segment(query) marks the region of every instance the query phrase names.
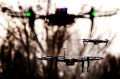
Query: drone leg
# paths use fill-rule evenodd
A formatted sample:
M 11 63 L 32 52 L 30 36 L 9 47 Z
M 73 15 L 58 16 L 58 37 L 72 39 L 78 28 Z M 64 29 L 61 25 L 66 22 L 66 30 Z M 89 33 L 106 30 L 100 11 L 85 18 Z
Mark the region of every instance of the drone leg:
M 85 43 L 83 41 L 83 43 L 85 47 Z
M 88 62 L 87 69 L 87 73 L 89 71 L 90 61 L 88 59 L 87 64 Z
M 104 46 L 107 46 L 107 42 L 106 45 Z
M 82 73 L 84 70 L 84 61 L 82 61 Z
M 89 37 L 93 36 L 92 35 L 92 33 L 94 26 L 94 17 L 90 17 L 91 23 L 90 33 Z

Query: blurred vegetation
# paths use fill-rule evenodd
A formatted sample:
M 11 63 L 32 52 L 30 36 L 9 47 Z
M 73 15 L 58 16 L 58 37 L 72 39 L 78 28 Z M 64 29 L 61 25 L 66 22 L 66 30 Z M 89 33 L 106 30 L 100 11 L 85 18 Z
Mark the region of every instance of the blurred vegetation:
M 0 51 L 1 68 L 1 79 L 39 79 L 42 77 L 38 74 L 40 73 L 37 71 L 39 67 L 38 66 L 36 60 L 37 60 L 36 55 L 36 44 L 32 38 L 31 40 L 31 38 L 28 34 L 27 30 L 24 28 L 25 29 L 21 29 L 17 27 L 16 28 L 12 29 L 14 28 L 5 29 L 7 30 L 7 35 L 5 39 L 4 37 L 4 41 L 1 46 Z M 18 31 L 15 31 L 16 30 Z
M 37 55 L 36 52 L 38 52 L 38 48 L 40 50 L 39 53 L 45 53 L 46 55 L 53 56 L 58 56 L 62 47 L 64 41 L 65 41 L 66 29 L 61 30 L 61 28 L 59 28 L 53 36 L 51 40 L 47 34 L 47 40 L 46 38 L 48 48 L 46 54 L 46 51 L 44 50 L 42 45 L 38 39 L 37 35 L 34 31 L 34 34 L 32 30 L 30 34 L 26 28 L 26 24 L 27 23 L 23 22 L 24 28 L 22 28 L 16 25 L 17 26 L 13 28 L 10 24 L 9 27 L 10 28 L 4 28 L 7 32 L 7 34 L 5 38 L 3 38 L 3 42 L 0 48 L 0 56 L 1 64 L 0 68 L 1 72 L 1 79 L 43 79 L 54 79 L 58 78 L 57 67 L 57 63 L 52 62 L 52 63 L 50 62 L 49 61 L 47 66 L 44 66 L 44 65 L 41 61 L 37 59 Z

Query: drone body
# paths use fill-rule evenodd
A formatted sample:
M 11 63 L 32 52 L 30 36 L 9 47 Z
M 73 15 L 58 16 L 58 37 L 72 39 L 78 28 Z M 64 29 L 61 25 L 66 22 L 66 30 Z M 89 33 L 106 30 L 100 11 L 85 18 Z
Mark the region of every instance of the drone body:
M 55 14 L 52 14 L 44 16 L 41 15 L 39 18 L 44 19 L 48 19 L 48 25 L 52 25 L 65 26 L 68 24 L 74 23 L 74 19 L 77 18 L 84 18 L 84 16 L 82 15 L 76 15 L 68 14 L 67 12 L 67 8 L 57 8 L 55 12 Z

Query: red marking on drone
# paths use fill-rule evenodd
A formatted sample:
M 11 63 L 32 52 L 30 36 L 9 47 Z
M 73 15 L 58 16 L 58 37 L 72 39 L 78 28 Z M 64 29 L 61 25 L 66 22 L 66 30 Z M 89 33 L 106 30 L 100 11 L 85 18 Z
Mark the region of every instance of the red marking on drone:
M 59 8 L 58 7 L 57 12 L 61 12 L 61 9 Z

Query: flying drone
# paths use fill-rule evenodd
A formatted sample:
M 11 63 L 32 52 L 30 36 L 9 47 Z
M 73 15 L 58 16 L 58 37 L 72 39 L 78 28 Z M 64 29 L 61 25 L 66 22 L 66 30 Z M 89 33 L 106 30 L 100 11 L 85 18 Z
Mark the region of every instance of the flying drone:
M 70 14 L 67 13 L 67 8 L 58 8 L 55 10 L 55 14 L 43 15 L 39 15 L 35 14 L 35 13 L 32 9 L 32 7 L 30 7 L 28 11 L 25 12 L 25 14 L 21 14 L 17 12 L 13 12 L 13 11 L 7 8 L 3 8 L 2 11 L 5 12 L 7 10 L 9 10 L 9 15 L 13 17 L 20 17 L 24 18 L 22 17 L 30 19 L 29 20 L 29 24 L 32 31 L 34 31 L 34 23 L 35 19 L 41 19 L 45 20 L 45 22 L 49 25 L 53 25 L 51 26 L 56 25 L 60 26 L 58 27 L 62 26 L 66 26 L 68 24 L 74 23 L 75 18 L 89 18 L 91 21 L 91 32 L 92 32 L 94 20 L 95 17 L 100 17 L 111 16 L 117 14 L 117 12 L 118 10 L 113 11 L 99 12 L 98 13 L 100 15 L 97 15 L 97 13 L 94 8 L 92 6 L 90 11 L 86 13 L 82 13 L 78 15 Z M 89 16 L 86 16 L 87 15 Z
M 56 57 L 52 56 L 48 56 L 40 58 L 37 59 L 44 60 L 45 60 L 53 62 L 65 62 L 66 64 L 66 66 L 72 66 L 76 63 L 74 62 L 82 62 L 82 71 L 83 73 L 84 66 L 84 62 L 87 61 L 87 72 L 88 70 L 90 65 L 90 61 L 96 60 L 100 60 L 104 58 L 100 57 L 96 57 L 90 56 L 92 57 L 88 56 L 79 58 L 80 59 L 74 58 L 65 58 L 65 53 L 64 51 L 64 56 L 54 56 Z
M 90 42 L 94 44 L 94 45 L 98 45 L 100 43 L 106 43 L 106 47 L 107 45 L 109 40 L 107 39 L 103 40 L 95 39 L 82 39 L 83 41 L 83 43 L 88 42 Z

